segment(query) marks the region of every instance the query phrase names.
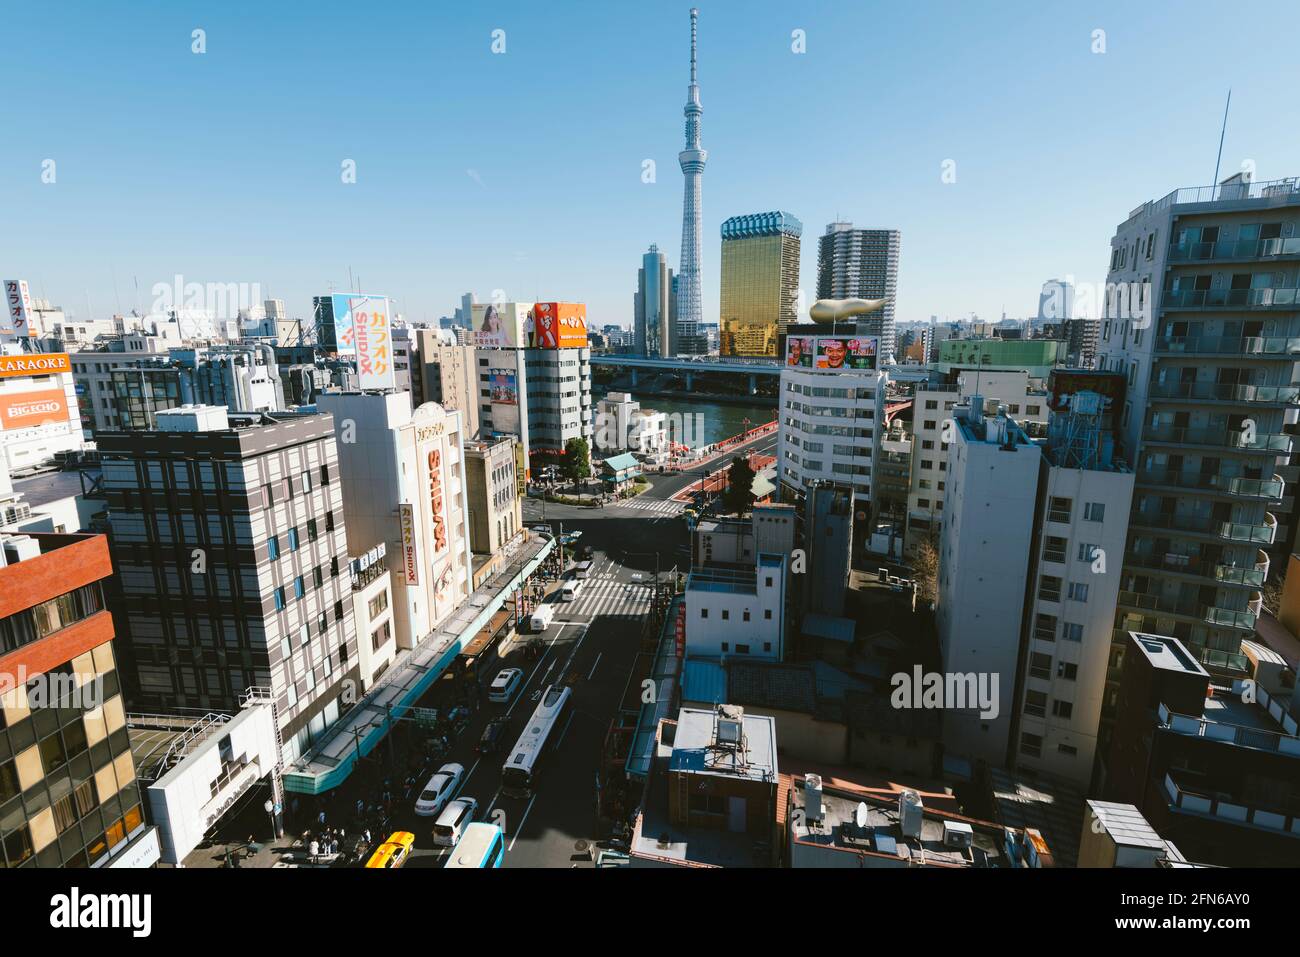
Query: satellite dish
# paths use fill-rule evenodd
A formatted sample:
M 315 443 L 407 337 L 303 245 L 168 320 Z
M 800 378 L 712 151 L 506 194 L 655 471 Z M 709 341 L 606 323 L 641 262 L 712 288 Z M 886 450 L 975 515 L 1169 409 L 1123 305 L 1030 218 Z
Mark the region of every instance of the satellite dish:
M 865 802 L 860 802 L 857 807 L 855 813 L 855 822 L 858 828 L 865 828 L 868 820 L 868 807 Z

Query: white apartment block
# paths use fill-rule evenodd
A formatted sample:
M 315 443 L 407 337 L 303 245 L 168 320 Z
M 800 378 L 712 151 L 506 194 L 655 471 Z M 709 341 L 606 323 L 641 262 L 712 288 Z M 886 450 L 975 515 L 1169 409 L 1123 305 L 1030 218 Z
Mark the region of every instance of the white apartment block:
M 1045 434 L 1049 411 L 1047 393 L 1031 389 L 1028 371 L 969 371 L 958 373 L 956 387 L 917 388 L 914 399 L 911 486 L 908 497 L 907 547 L 911 547 L 929 535 L 937 538 L 944 517 L 948 462 L 948 443 L 944 441 L 944 423 L 953 418 L 953 408 L 978 394 L 984 397 L 984 408 L 994 414 L 1001 405 L 1031 437 Z
M 1034 531 L 1034 508 L 1042 453 L 1013 419 L 1003 415 L 985 415 L 978 396 L 967 405 L 953 409 L 954 429 L 949 451 L 947 490 L 948 514 L 941 531 L 936 622 L 944 675 L 976 675 L 990 687 L 997 678 L 996 716 L 972 707 L 958 709 L 949 701 L 943 712 L 943 742 L 947 752 L 998 767 L 1005 766 L 1012 727 L 1015 680 L 1017 674 L 1026 577 Z
M 627 392 L 611 392 L 597 404 L 594 434 L 596 447 L 604 452 L 629 451 L 645 455 L 667 451 L 669 439 L 666 414 L 652 409 L 643 409 L 638 401 Z
M 704 565 L 688 575 L 685 592 L 686 652 L 689 657 L 743 656 L 763 660 L 780 661 L 784 659 L 785 601 L 787 574 L 787 555 L 761 552 L 754 567 Z
M 1014 763 L 1088 788 L 1093 772 L 1111 654 L 1111 641 L 1135 476 L 1123 463 L 1082 468 L 1053 464 L 1057 450 L 1046 449 L 1036 510 L 1037 537 L 1029 570 L 1024 667 L 1018 704 Z

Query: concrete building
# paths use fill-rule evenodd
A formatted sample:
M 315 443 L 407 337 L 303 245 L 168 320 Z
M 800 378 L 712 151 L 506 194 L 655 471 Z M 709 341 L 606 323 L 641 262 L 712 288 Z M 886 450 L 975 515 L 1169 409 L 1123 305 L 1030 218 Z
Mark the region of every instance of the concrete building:
M 1290 431 L 1300 399 L 1296 378 L 1296 344 L 1300 326 L 1295 230 L 1300 221 L 1300 188 L 1294 179 L 1254 184 L 1239 174 L 1215 186 L 1177 190 L 1138 207 L 1114 232 L 1108 285 L 1114 292 L 1102 320 L 1101 367 L 1126 376 L 1127 392 L 1120 424 L 1124 445 L 1137 474 L 1117 635 L 1133 631 L 1173 636 L 1223 679 L 1242 675 L 1246 667 L 1240 646 L 1253 632 L 1272 558 L 1268 551 L 1286 532 L 1275 509 L 1287 492 L 1282 476 L 1295 443 Z
M 445 409 L 461 412 L 466 436 L 477 436 L 479 428 L 479 406 L 475 367 L 475 353 L 472 346 L 458 344 L 448 330 L 416 329 L 414 352 L 418 358 L 419 376 L 421 383 L 422 402 L 435 402 Z
M 1132 632 L 1127 638 L 1106 791 L 1106 799 L 1134 805 L 1162 837 L 1174 843 L 1191 860 L 1224 867 L 1295 867 L 1300 861 L 1300 812 L 1296 811 L 1300 787 L 1300 725 L 1294 689 L 1281 682 L 1283 670 L 1267 651 L 1247 641 L 1251 669 L 1244 678 L 1217 682 L 1177 638 Z
M 753 566 L 706 565 L 695 569 L 687 577 L 685 593 L 686 618 L 685 637 L 687 655 L 697 657 L 716 657 L 724 655 L 750 656 L 778 661 L 785 658 L 788 555 L 775 553 L 759 553 Z
M 722 223 L 719 355 L 726 357 L 777 357 L 779 341 L 798 320 L 798 301 L 801 223 L 789 213 L 776 211 L 732 217 Z
M 54 463 L 59 456 L 82 451 L 84 443 L 69 353 L 22 353 L 15 344 L 0 344 L 0 457 L 11 475 L 21 474 Z
M 828 225 L 819 242 L 817 299 L 891 299 L 879 311 L 858 321 L 858 334 L 879 337 L 882 361 L 891 363 L 895 354 L 895 301 L 901 241 L 899 230 L 875 229 L 856 229 L 850 222 L 836 222 Z
M 807 565 L 802 580 L 804 585 L 803 608 L 811 612 L 834 617 L 843 616 L 851 566 L 851 554 L 854 531 L 854 512 L 852 491 L 849 486 L 815 481 L 808 489 L 804 500 L 800 543 L 805 553 Z
M 525 488 L 524 478 L 518 467 L 522 460 L 522 448 L 515 437 L 507 435 L 491 440 L 466 440 L 465 445 L 465 475 L 471 551 L 477 556 L 490 556 L 503 552 L 508 544 L 521 534 L 523 527 L 521 500 Z
M 156 335 L 136 332 L 126 334 L 98 348 L 70 353 L 70 360 L 83 430 L 88 437 L 101 431 L 117 430 L 122 427 L 118 413 L 112 373 L 116 370 L 134 366 L 143 358 L 165 356 L 170 348 L 180 344 L 179 337 L 167 334 Z
M 105 603 L 104 583 L 114 572 L 104 535 L 0 535 L 0 714 L 0 799 L 6 811 L 0 821 L 0 862 L 6 867 L 74 868 L 147 867 L 159 861 L 157 831 L 146 822 L 130 744 L 122 692 L 123 680 L 114 651 L 114 623 Z
M 939 543 L 940 562 L 936 619 L 943 676 L 971 675 L 996 694 L 990 708 L 980 708 L 971 701 L 943 700 L 945 750 L 1000 767 L 1006 762 L 1013 721 L 1014 677 L 1017 673 L 1028 558 L 1032 548 L 1034 516 L 1027 504 L 1034 502 L 1039 478 L 1041 452 L 1014 420 L 1003 414 L 987 414 L 979 396 L 954 411 L 954 427 L 948 465 L 948 508 Z
M 737 565 L 754 565 L 760 553 L 791 555 L 797 543 L 798 514 L 794 506 L 786 504 L 756 504 L 751 511 L 750 520 L 731 519 L 705 520 L 697 523 L 692 536 L 692 566 L 699 567 L 708 564 Z
M 115 610 L 126 637 L 132 705 L 153 712 L 175 709 L 236 710 L 248 689 L 260 689 L 274 700 L 284 761 L 292 761 L 348 707 L 360 673 L 347 568 L 349 556 L 335 425 L 330 416 L 307 414 L 232 416 L 222 407 L 183 407 L 158 414 L 157 431 L 107 432 L 99 436 L 114 562 L 120 575 L 121 606 Z
M 393 626 L 392 591 L 386 543 L 380 543 L 361 555 L 349 560 L 349 574 L 352 591 L 353 616 L 358 648 L 359 678 L 362 694 L 369 692 L 377 681 L 391 666 L 397 655 L 396 631 Z
M 338 437 L 340 474 L 345 492 L 343 511 L 351 546 L 356 553 L 384 544 L 388 555 L 398 559 L 389 563 L 394 626 L 398 650 L 414 648 L 467 600 L 472 589 L 468 502 L 465 479 L 464 438 L 459 414 L 429 403 L 412 412 L 407 393 L 326 393 L 318 400 L 318 409 L 330 414 Z
M 1025 370 L 1031 380 L 1045 380 L 1054 366 L 1065 359 L 1065 350 L 1060 341 L 1049 339 L 966 338 L 962 339 L 949 339 L 939 343 L 939 358 L 934 368 L 944 376 L 950 376 L 953 372 L 967 369 L 991 371 Z
M 876 366 L 877 340 L 861 340 L 832 336 L 788 337 L 787 358 L 780 375 L 777 459 L 782 501 L 798 502 L 811 482 L 822 480 L 851 485 L 855 502 L 866 504 L 872 500 L 872 464 L 879 453 L 887 375 Z M 844 357 L 856 343 L 861 354 Z M 822 368 L 813 364 L 814 358 L 827 364 Z
M 670 357 L 676 353 L 673 332 L 676 328 L 676 309 L 675 280 L 664 256 L 653 243 L 648 252 L 643 255 L 642 264 L 638 271 L 638 286 L 634 298 L 634 346 L 636 354 L 651 357 Z
M 1178 865 L 1186 862 L 1176 846 L 1159 835 L 1134 805 L 1089 799 L 1082 824 L 1078 864 L 1082 868 L 1151 868 L 1166 864 Z
M 611 392 L 597 403 L 594 435 L 596 448 L 604 452 L 629 451 L 644 455 L 652 455 L 667 451 L 669 443 L 668 416 L 653 409 L 643 409 L 630 393 Z
M 740 706 L 722 705 L 714 709 L 681 708 L 675 720 L 663 719 L 655 731 L 658 746 L 632 830 L 629 855 L 632 867 L 771 867 L 776 861 L 774 842 L 778 777 L 777 744 L 774 718 L 746 714 Z

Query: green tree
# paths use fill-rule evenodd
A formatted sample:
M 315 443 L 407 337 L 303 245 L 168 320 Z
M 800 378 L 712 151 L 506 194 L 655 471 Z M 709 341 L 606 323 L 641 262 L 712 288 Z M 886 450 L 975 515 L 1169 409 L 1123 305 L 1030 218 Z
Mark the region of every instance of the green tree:
M 591 464 L 589 443 L 583 438 L 577 437 L 568 440 L 565 445 L 565 452 L 562 470 L 565 477 L 575 484 L 580 480 L 585 480 L 589 478 L 591 473 Z
M 751 507 L 754 499 L 752 488 L 756 475 L 746 458 L 738 456 L 733 459 L 727 475 L 728 485 L 722 496 L 724 510 L 740 515 Z

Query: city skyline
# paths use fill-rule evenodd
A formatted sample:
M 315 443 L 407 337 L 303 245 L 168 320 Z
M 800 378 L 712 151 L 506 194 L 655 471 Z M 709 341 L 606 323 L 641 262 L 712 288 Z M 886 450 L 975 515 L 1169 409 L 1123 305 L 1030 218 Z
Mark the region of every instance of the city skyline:
M 25 138 L 0 161 L 10 219 L 24 224 L 2 249 L 11 273 L 28 277 L 33 293 L 88 319 L 150 306 L 152 285 L 183 275 L 188 281 L 256 283 L 301 317 L 314 294 L 355 284 L 388 292 L 408 320 L 436 321 L 470 288 L 484 301 L 501 288 L 508 298 L 570 298 L 589 302 L 593 325 L 632 323 L 626 277 L 635 258 L 654 242 L 675 262 L 680 209 L 674 152 L 680 145 L 681 5 L 635 20 L 622 11 L 458 11 L 436 17 L 406 6 L 354 23 L 353 48 L 385 56 L 390 69 L 363 74 L 308 68 L 334 29 L 328 4 L 312 23 L 256 12 L 237 28 L 227 14 L 86 12 L 53 52 L 71 60 L 93 60 L 100 45 L 156 69 L 95 77 L 75 68 L 47 78 L 35 66 L 51 52 L 18 45 L 3 70 Z M 710 37 L 704 61 L 710 82 L 710 201 L 703 218 L 703 321 L 718 320 L 718 225 L 753 209 L 786 208 L 816 231 L 838 218 L 908 234 L 908 252 L 900 266 L 898 320 L 1031 314 L 1044 278 L 1105 279 L 1107 238 L 1124 211 L 1175 188 L 1210 183 L 1227 87 L 1235 89 L 1219 178 L 1254 160 L 1259 181 L 1286 175 L 1298 136 L 1276 121 L 1270 36 L 1219 39 L 1229 71 L 1190 76 L 1145 98 L 1126 95 L 1197 52 L 1197 38 L 1147 28 L 1159 14 L 1110 7 L 1078 15 L 1017 8 L 977 15 L 951 6 L 922 31 L 906 11 L 788 11 L 768 3 L 741 11 L 701 6 Z M 852 94 L 827 91 L 826 72 L 868 34 L 898 36 L 898 47 L 879 53 L 871 132 L 845 131 L 836 118 L 859 106 Z M 576 42 L 601 82 L 546 69 L 548 55 Z M 1026 87 L 1015 67 L 1024 44 L 1047 52 L 1049 81 Z M 58 26 L 39 7 L 14 11 L 10 29 L 35 36 Z M 421 55 L 429 36 L 437 36 L 440 69 L 432 74 Z M 802 289 L 815 290 L 814 256 L 803 255 Z M 528 149 L 487 148 L 494 132 Z M 964 81 L 973 69 L 987 77 L 984 92 Z M 340 182 L 345 161 L 355 161 L 356 183 Z M 942 181 L 947 161 L 955 162 L 956 182 Z M 646 159 L 654 162 L 654 182 L 642 182 Z M 1173 150 L 1142 150 L 1146 137 Z M 835 128 L 834 150 L 817 134 Z M 636 29 L 637 43 L 610 41 Z M 191 52 L 201 28 L 206 52 Z M 55 182 L 41 182 L 49 159 Z

